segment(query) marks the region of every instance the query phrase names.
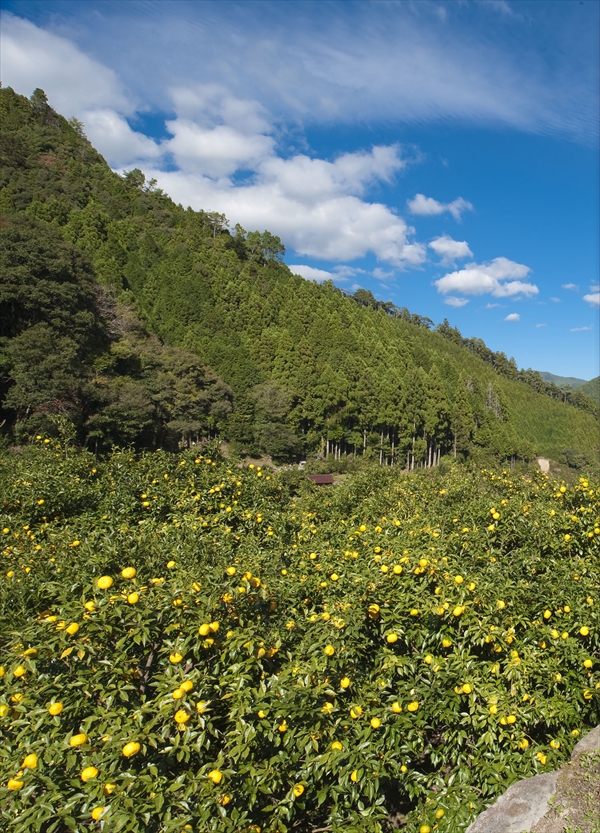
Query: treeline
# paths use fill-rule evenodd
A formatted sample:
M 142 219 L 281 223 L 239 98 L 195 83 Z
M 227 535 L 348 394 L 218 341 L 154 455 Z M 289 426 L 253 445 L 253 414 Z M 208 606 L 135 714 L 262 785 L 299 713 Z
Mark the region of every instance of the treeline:
M 383 310 L 394 318 L 398 318 L 420 327 L 432 329 L 456 344 L 466 348 L 492 367 L 496 373 L 510 380 L 524 383 L 537 392 L 551 397 L 592 413 L 598 418 L 600 411 L 597 392 L 598 385 L 595 379 L 580 388 L 561 387 L 550 381 L 546 381 L 539 372 L 530 368 L 519 370 L 514 357 L 508 358 L 503 351 L 492 351 L 480 337 L 464 338 L 457 327 L 452 327 L 446 317 L 437 327 L 430 318 L 409 311 L 407 307 L 398 307 L 389 301 L 385 302 L 376 299 L 371 291 L 360 288 L 351 296 L 358 304 L 377 310 Z
M 511 380 L 526 384 L 538 393 L 546 395 L 592 413 L 598 418 L 600 411 L 598 403 L 581 388 L 575 389 L 560 387 L 552 382 L 544 380 L 540 373 L 529 368 L 525 370 L 519 370 L 513 357 L 509 359 L 504 352 L 495 352 L 486 346 L 483 340 L 476 337 L 464 338 L 457 327 L 452 327 L 446 319 L 434 329 L 454 343 L 464 347 L 492 366 L 497 373 Z
M 5 433 L 19 440 L 66 419 L 80 442 L 101 450 L 113 444 L 149 448 L 219 436 L 230 441 L 242 453 L 268 453 L 280 461 L 318 453 L 332 462 L 360 455 L 407 468 L 435 465 L 443 454 L 529 459 L 536 451 L 556 456 L 567 447 L 589 456 L 595 448 L 598 426 L 592 408 L 577 409 L 533 390 L 492 361 L 425 318 L 377 300 L 365 289 L 348 298 L 330 283 L 319 285 L 292 274 L 282 261 L 285 250 L 279 238 L 269 233 L 230 227 L 223 214 L 187 209 L 175 204 L 137 169 L 119 178 L 86 140 L 81 123 L 57 116 L 37 90 L 30 101 L 8 89 L 0 90 L 0 204 L 4 252 L 0 344 L 2 411 Z

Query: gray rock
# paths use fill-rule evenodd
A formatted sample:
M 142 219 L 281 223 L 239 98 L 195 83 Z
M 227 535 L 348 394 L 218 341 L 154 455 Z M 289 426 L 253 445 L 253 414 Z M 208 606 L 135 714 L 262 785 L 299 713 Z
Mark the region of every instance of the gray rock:
M 549 810 L 549 801 L 554 794 L 559 772 L 541 774 L 516 782 L 490 807 L 485 811 L 470 826 L 465 833 L 529 833 L 533 827 Z
M 571 761 L 573 761 L 581 756 L 582 754 L 594 752 L 595 750 L 600 749 L 600 724 L 581 739 L 573 749 L 571 757 Z
M 555 795 L 558 778 L 565 769 L 543 774 L 522 780 L 514 784 L 490 807 L 479 816 L 469 827 L 465 833 L 530 833 L 537 823 L 541 821 L 550 809 L 549 800 Z M 600 725 L 583 737 L 572 751 L 571 762 L 576 761 L 584 754 L 600 749 Z

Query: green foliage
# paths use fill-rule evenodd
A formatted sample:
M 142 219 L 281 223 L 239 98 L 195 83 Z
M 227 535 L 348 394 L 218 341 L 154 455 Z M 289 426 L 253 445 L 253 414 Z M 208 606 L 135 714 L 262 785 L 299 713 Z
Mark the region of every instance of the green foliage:
M 599 403 L 600 403 L 600 377 L 595 377 L 595 378 L 584 384 L 580 388 L 582 393 L 587 397 Z
M 465 339 L 445 321 L 432 331 L 432 320 L 376 299 L 365 289 L 348 298 L 330 283 L 320 286 L 292 274 L 282 261 L 285 249 L 280 239 L 266 231 L 246 231 L 239 224 L 230 232 L 228 219 L 219 212 L 183 210 L 135 168 L 119 178 L 90 145 L 80 124 L 56 115 L 38 89 L 29 101 L 9 89 L 0 89 L 0 205 L 6 208 L 10 228 L 20 229 L 18 246 L 29 250 L 21 266 L 9 265 L 22 297 L 23 316 L 29 296 L 35 319 L 24 319 L 19 332 L 4 332 L 0 356 L 5 423 L 16 438 L 24 438 L 44 424 L 45 414 L 68 413 L 77 427 L 79 441 L 101 451 L 113 444 L 152 448 L 219 435 L 231 441 L 239 454 L 265 453 L 282 462 L 313 454 L 340 468 L 356 456 L 407 469 L 436 466 L 444 455 L 529 461 L 537 452 L 555 458 L 566 448 L 577 448 L 592 461 L 597 460 L 598 407 L 581 392 L 569 393 L 547 383 L 533 371 L 518 371 L 513 360 L 489 350 L 481 339 Z M 125 334 L 116 319 L 136 317 L 144 336 Z M 73 279 L 65 282 L 54 274 L 68 258 Z M 68 293 L 73 294 L 73 332 L 63 326 L 70 308 Z M 52 275 L 42 274 L 34 262 L 41 257 Z M 173 349 L 184 351 L 172 369 Z M 47 318 L 56 302 L 57 320 Z M 153 365 L 151 351 L 160 357 Z
M 1 455 L 3 568 L 0 580 L 0 814 L 3 829 L 16 833 L 108 830 L 156 833 L 321 830 L 381 833 L 401 821 L 408 833 L 427 825 L 443 833 L 459 833 L 512 781 L 560 766 L 580 736 L 600 721 L 599 613 L 600 502 L 597 487 L 583 478 L 572 488 L 539 474 L 522 478 L 501 470 L 468 471 L 445 462 L 444 471 L 408 475 L 379 467 L 354 475 L 330 491 L 257 467 L 231 469 L 213 449 L 182 455 L 114 453 L 103 461 L 42 436 L 19 454 Z

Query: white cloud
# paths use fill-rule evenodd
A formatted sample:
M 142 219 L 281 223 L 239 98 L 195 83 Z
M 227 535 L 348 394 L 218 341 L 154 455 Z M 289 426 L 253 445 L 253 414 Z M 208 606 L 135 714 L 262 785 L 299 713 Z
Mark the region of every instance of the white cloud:
M 508 315 L 507 315 L 504 320 L 510 322 L 515 322 L 520 320 L 520 315 L 517 313 L 512 313 Z
M 189 143 L 185 154 L 176 142 L 178 135 L 162 144 L 166 153 L 173 150 L 181 167 L 179 171 L 163 171 L 157 168 L 147 172 L 177 201 L 195 208 L 208 208 L 224 213 L 232 220 L 250 228 L 267 228 L 280 237 L 300 254 L 327 260 L 352 260 L 372 252 L 381 261 L 399 268 L 420 265 L 425 259 L 425 246 L 410 240 L 415 231 L 385 205 L 361 199 L 369 186 L 379 181 L 388 181 L 406 165 L 397 146 L 378 146 L 370 150 L 344 154 L 332 161 L 316 159 L 300 154 L 285 159 L 275 155 L 270 138 L 263 134 L 234 139 L 224 152 L 217 143 L 207 140 L 207 134 L 215 134 L 216 125 L 197 129 L 198 144 Z M 252 178 L 239 184 L 228 175 L 236 165 L 252 165 Z M 249 148 L 247 159 L 241 159 L 245 148 Z M 199 163 L 205 173 L 197 171 Z M 175 122 L 171 122 L 171 129 L 176 130 Z
M 162 76 L 177 84 L 180 80 L 227 83 L 241 99 L 260 97 L 272 112 L 294 121 L 337 123 L 446 122 L 451 118 L 465 122 L 502 124 L 535 132 L 563 131 L 590 136 L 597 132 L 597 37 L 587 15 L 549 11 L 544 4 L 532 4 L 525 23 L 506 30 L 496 15 L 464 14 L 464 3 L 384 3 L 370 4 L 320 3 L 318 27 L 302 3 L 265 3 L 237 4 L 234 16 L 228 3 L 99 3 L 93 16 L 74 12 L 78 40 L 98 54 L 108 52 L 124 78 L 141 89 L 154 106 L 165 95 L 156 80 Z M 64 7 L 78 5 L 61 3 L 53 16 L 55 21 Z M 536 38 L 525 35 L 534 26 Z M 134 30 L 144 35 L 132 37 Z
M 86 134 L 94 146 L 101 150 L 102 154 L 110 160 L 114 167 L 123 168 L 132 167 L 157 158 L 161 155 L 161 149 L 157 143 L 138 132 L 133 131 L 125 118 L 111 109 L 98 109 L 80 113 L 85 127 Z
M 246 135 L 227 125 L 222 124 L 208 129 L 188 120 L 178 119 L 167 122 L 167 128 L 174 138 L 164 143 L 164 148 L 172 153 L 178 167 L 189 172 L 214 177 L 229 176 L 239 169 L 253 169 L 272 153 L 274 142 L 271 137 L 259 134 L 253 135 Z
M 550 300 L 555 303 L 560 303 L 561 301 L 561 299 L 556 297 L 550 297 Z
M 580 290 L 578 286 L 572 283 L 566 283 L 568 284 L 563 284 L 561 288 L 568 290 L 576 291 Z
M 394 276 L 394 271 L 385 270 L 377 267 L 372 272 L 373 277 L 380 281 L 385 280 L 389 278 Z
M 593 292 L 600 292 L 600 285 L 596 285 L 598 284 L 590 286 L 590 291 Z
M 132 102 L 127 99 L 114 73 L 79 50 L 73 43 L 10 14 L 2 17 L 4 81 L 28 96 L 35 86 L 43 85 L 53 107 L 67 115 L 77 115 L 83 122 L 90 139 L 114 168 L 141 167 L 149 178 L 153 176 L 176 201 L 194 207 L 220 211 L 249 228 L 268 228 L 301 254 L 331 260 L 351 260 L 373 252 L 379 260 L 399 268 L 420 265 L 425 259 L 425 245 L 410 240 L 415 231 L 386 205 L 366 200 L 368 189 L 379 182 L 390 182 L 406 165 L 398 146 L 377 146 L 368 151 L 346 153 L 330 161 L 299 154 L 285 159 L 275 154 L 274 126 L 268 113 L 255 99 L 237 97 L 216 83 L 172 87 L 170 94 L 176 117 L 166 123 L 171 137 L 158 143 L 131 129 L 125 117 L 136 111 Z M 238 183 L 234 175 L 243 171 L 250 175 Z M 179 170 L 164 170 L 174 162 Z
M 25 20 L 10 14 L 4 14 L 0 30 L 3 84 L 28 97 L 36 87 L 43 87 L 52 107 L 65 117 L 76 116 L 83 121 L 88 138 L 114 167 L 126 167 L 133 163 L 155 159 L 161 154 L 160 148 L 153 140 L 131 129 L 125 117 L 135 112 L 135 103 L 126 96 L 114 72 L 82 52 L 71 41 L 44 30 Z
M 587 294 L 583 296 L 583 300 L 588 303 L 592 306 L 600 306 L 600 291 L 593 293 Z
M 455 220 L 460 221 L 462 212 L 466 210 L 473 210 L 472 204 L 460 197 L 449 203 L 443 203 L 419 193 L 411 200 L 407 200 L 408 209 L 412 214 L 422 216 L 433 216 L 442 214 L 448 212 L 453 216 Z
M 367 274 L 365 270 L 361 268 L 357 267 L 352 267 L 345 265 L 338 265 L 333 267 L 337 277 L 337 280 L 345 280 L 360 274 Z
M 500 256 L 489 263 L 481 264 L 471 263 L 461 270 L 447 274 L 433 283 L 440 293 L 445 294 L 457 292 L 464 294 L 476 295 L 489 294 L 499 298 L 508 297 L 518 295 L 533 296 L 539 293 L 538 287 L 533 284 L 524 282 L 520 279 L 526 277 L 531 271 L 529 267 Z
M 491 309 L 496 308 L 501 306 L 500 304 L 496 303 L 487 303 L 485 309 Z
M 499 13 L 505 15 L 512 16 L 516 13 L 513 10 L 505 0 L 486 0 L 484 7 L 486 8 L 490 8 Z
M 91 15 L 81 3 L 54 3 L 49 25 L 73 33 L 82 49 L 109 62 L 128 86 L 154 111 L 167 109 L 167 86 L 225 83 L 241 101 L 259 97 L 275 116 L 294 123 L 441 123 L 453 119 L 461 123 L 499 124 L 534 133 L 565 132 L 589 140 L 597 135 L 597 37 L 587 15 L 572 15 L 567 4 L 549 4 L 566 10 L 549 13 L 544 4 L 533 4 L 525 25 L 508 32 L 491 17 L 463 13 L 463 3 L 384 3 L 372 4 L 320 3 L 318 27 L 301 4 L 239 3 L 233 16 L 229 3 L 97 3 Z M 78 90 L 83 104 L 100 77 L 84 77 L 69 51 L 59 48 L 65 38 L 55 37 L 57 63 L 61 63 L 67 96 Z M 39 70 L 44 68 L 43 56 L 32 39 L 20 39 L 29 63 L 38 67 L 34 84 L 28 76 L 26 94 L 39 84 Z M 526 28 L 534 26 L 539 37 L 525 38 Z M 97 106 L 117 108 L 113 101 L 100 101 Z M 5 13 L 1 29 L 8 30 L 5 21 L 15 16 Z
M 28 96 L 38 87 L 43 87 L 53 107 L 63 115 L 70 117 L 97 108 L 114 108 L 123 113 L 133 113 L 134 107 L 125 96 L 120 83 L 112 70 L 81 52 L 71 41 L 53 34 L 9 13 L 4 13 L 0 33 L 1 40 L 3 85 L 13 87 L 15 91 Z
M 293 274 L 297 274 L 306 279 L 321 282 L 327 280 L 339 280 L 338 276 L 333 273 L 306 265 L 300 264 L 293 264 L 288 266 Z
M 445 234 L 431 241 L 428 245 L 432 249 L 442 258 L 441 263 L 444 265 L 451 265 L 455 260 L 473 255 L 466 241 L 455 241 L 449 236 Z
M 444 303 L 453 307 L 461 307 L 469 303 L 468 299 L 453 296 L 449 296 L 444 299 Z
M 547 326 L 547 324 L 545 323 L 539 323 L 535 325 L 537 329 L 538 328 L 542 328 Z
M 576 332 L 589 331 L 593 330 L 593 327 L 589 326 L 583 326 L 581 327 L 571 328 L 570 332 Z

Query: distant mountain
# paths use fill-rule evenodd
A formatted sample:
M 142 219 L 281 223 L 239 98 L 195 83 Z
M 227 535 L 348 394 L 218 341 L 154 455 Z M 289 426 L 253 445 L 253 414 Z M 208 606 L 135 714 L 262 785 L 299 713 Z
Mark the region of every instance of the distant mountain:
M 559 387 L 569 386 L 573 389 L 579 388 L 586 384 L 587 384 L 586 380 L 574 377 L 564 377 L 553 374 L 549 372 L 542 371 L 538 371 L 540 375 L 545 381 L 550 382 Z
M 600 376 L 598 376 L 581 386 L 581 391 L 586 396 L 600 403 Z

